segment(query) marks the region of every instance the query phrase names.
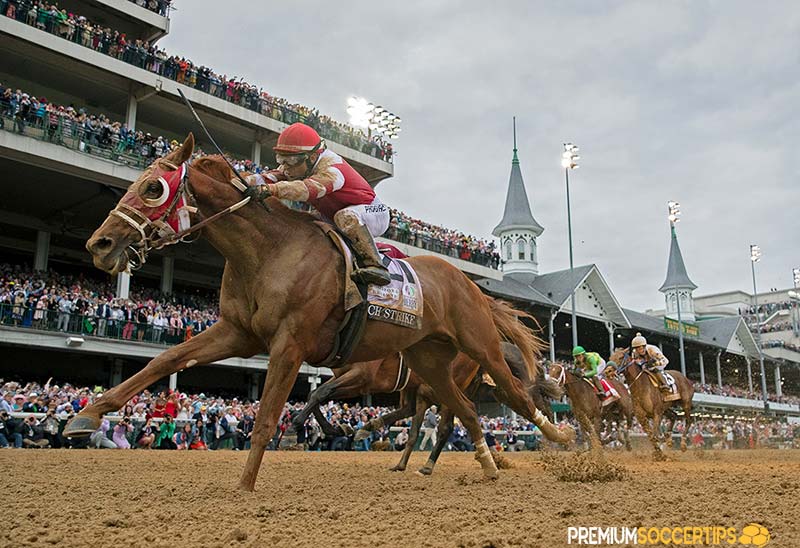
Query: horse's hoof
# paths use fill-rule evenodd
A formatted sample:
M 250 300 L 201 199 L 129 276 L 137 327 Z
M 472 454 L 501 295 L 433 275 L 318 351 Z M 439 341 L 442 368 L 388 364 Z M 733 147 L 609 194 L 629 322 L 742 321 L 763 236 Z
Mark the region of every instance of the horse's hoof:
M 666 456 L 660 451 L 655 451 L 653 455 L 653 460 L 656 462 L 663 462 L 667 460 Z
M 369 437 L 371 432 L 362 428 L 356 432 L 354 439 L 354 441 L 360 441 L 365 439 Z
M 77 438 L 89 436 L 99 429 L 101 422 L 99 418 L 88 416 L 77 415 L 70 420 L 65 427 L 62 435 L 65 437 L 73 437 Z
M 405 471 L 406 467 L 398 464 L 393 467 L 389 469 L 389 471 L 398 472 L 400 472 Z
M 499 477 L 499 471 L 497 470 L 493 470 L 495 471 L 484 472 L 483 479 L 485 481 L 496 481 Z
M 418 470 L 418 474 L 425 476 L 430 476 L 432 473 L 433 469 L 427 466 L 424 466 Z

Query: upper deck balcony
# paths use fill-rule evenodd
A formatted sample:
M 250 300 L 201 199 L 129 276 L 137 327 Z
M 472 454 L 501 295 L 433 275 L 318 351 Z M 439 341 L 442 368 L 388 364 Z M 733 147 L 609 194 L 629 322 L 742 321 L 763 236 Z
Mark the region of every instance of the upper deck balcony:
M 69 40 L 14 19 L 0 16 L 0 53 L 8 61 L 0 71 L 0 81 L 7 85 L 23 89 L 38 96 L 46 96 L 51 102 L 84 106 L 143 131 L 181 141 L 189 131 L 198 131 L 189 111 L 181 102 L 178 92 L 179 87 L 195 105 L 209 129 L 225 151 L 238 158 L 248 158 L 262 164 L 275 165 L 271 150 L 279 134 L 289 123 L 304 119 L 297 112 L 267 104 L 256 96 L 255 102 L 226 100 L 224 94 L 208 92 L 196 83 L 194 88 L 167 77 L 161 63 L 158 69 L 132 54 L 118 58 L 83 45 L 81 41 Z M 363 150 L 377 154 L 375 147 L 321 126 L 320 130 L 331 149 L 343 156 L 373 184 L 393 175 L 393 164 Z M 199 145 L 206 151 L 212 150 L 202 135 L 196 135 Z

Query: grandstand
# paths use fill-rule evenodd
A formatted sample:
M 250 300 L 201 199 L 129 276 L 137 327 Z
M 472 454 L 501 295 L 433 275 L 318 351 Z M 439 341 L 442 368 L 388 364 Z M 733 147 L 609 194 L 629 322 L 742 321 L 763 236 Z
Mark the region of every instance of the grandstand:
M 209 245 L 175 246 L 154 254 L 132 280 L 125 274 L 112 280 L 92 267 L 84 242 L 156 152 L 194 129 L 201 150 L 212 152 L 177 94 L 179 89 L 188 96 L 227 155 L 246 166 L 274 166 L 272 148 L 281 130 L 295 120 L 318 124 L 330 147 L 349 161 L 373 186 L 392 176 L 391 149 L 330 120 L 324 121 L 314 110 L 271 97 L 239 81 L 231 95 L 211 70 L 201 66 L 164 68 L 182 52 L 162 53 L 157 42 L 170 31 L 170 19 L 127 0 L 76 0 L 61 3 L 79 17 L 62 23 L 30 17 L 22 8 L 14 17 L 0 14 L 0 53 L 6 61 L 0 70 L 0 85 L 38 98 L 38 103 L 64 106 L 70 115 L 31 117 L 32 123 L 20 124 L 16 115 L 19 105 L 0 96 L 0 158 L 2 202 L 0 206 L 0 262 L 40 271 L 51 270 L 74 285 L 102 287 L 110 297 L 168 301 L 176 307 L 203 301 L 203 306 L 191 308 L 181 334 L 134 319 L 128 336 L 120 323 L 88 329 L 77 313 L 69 314 L 61 331 L 57 312 L 37 324 L 33 307 L 16 319 L 14 301 L 0 304 L 0 346 L 4 354 L 0 375 L 16 372 L 23 363 L 28 376 L 46 378 L 52 373 L 76 383 L 111 385 L 120 382 L 169 345 L 183 340 L 187 325 L 213 319 L 215 295 L 223 267 L 222 259 Z M 679 362 L 676 331 L 669 327 L 670 310 L 644 313 L 622 307 L 597 265 L 578 266 L 573 271 L 541 272 L 537 241 L 545 229 L 534 219 L 515 148 L 505 210 L 494 232 L 500 246 L 396 213 L 385 238 L 409 255 L 434 254 L 445 258 L 475 280 L 486 293 L 512 301 L 537 317 L 550 344 L 550 359 L 568 359 L 571 342 L 570 294 L 574 290 L 582 345 L 603 352 L 626 344 L 638 330 L 662 348 L 675 368 Z M 696 396 L 696 404 L 710 413 L 755 413 L 764 406 L 754 395 L 759 385 L 756 344 L 745 320 L 737 314 L 709 312 L 697 303 L 697 334 L 686 336 L 687 374 L 700 385 L 748 387 L 748 397 L 713 392 Z M 217 390 L 258 398 L 267 356 L 250 359 L 230 359 L 207 368 L 193 368 L 169 381 L 184 391 Z M 779 399 L 784 388 L 796 396 L 800 390 L 800 368 L 790 339 L 778 335 L 764 338 L 776 346 L 769 351 L 768 385 Z M 302 398 L 330 372 L 304 366 L 292 397 Z M 761 320 L 787 332 L 788 310 L 778 309 Z M 125 50 L 102 44 L 109 33 L 127 35 Z M 678 269 L 689 280 L 675 241 L 668 270 Z M 800 415 L 797 404 L 780 402 L 772 410 Z M 108 137 L 86 126 L 111 127 L 117 132 Z M 77 34 L 89 21 L 95 35 Z M 692 298 L 691 289 L 681 287 L 681 298 Z M 121 139 L 123 126 L 132 137 Z M 672 287 L 665 282 L 667 303 Z

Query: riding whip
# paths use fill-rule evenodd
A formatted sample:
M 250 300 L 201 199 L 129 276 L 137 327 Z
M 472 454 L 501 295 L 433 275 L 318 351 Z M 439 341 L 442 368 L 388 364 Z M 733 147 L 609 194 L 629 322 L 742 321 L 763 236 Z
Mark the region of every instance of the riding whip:
M 184 102 L 191 112 L 194 118 L 198 123 L 205 134 L 220 155 L 231 169 L 236 175 L 238 179 L 242 182 L 245 188 L 250 186 L 233 166 L 216 142 L 195 110 L 193 106 L 179 87 L 178 92 Z

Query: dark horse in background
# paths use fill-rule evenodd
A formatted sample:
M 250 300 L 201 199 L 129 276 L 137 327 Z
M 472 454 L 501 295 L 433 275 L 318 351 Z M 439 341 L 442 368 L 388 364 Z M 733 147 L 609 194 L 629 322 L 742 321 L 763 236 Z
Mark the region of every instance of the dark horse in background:
M 667 371 L 675 380 L 680 399 L 670 401 L 665 401 L 657 382 L 652 382 L 650 374 L 646 372 L 632 359 L 629 348 L 616 348 L 610 359 L 618 364 L 617 372 L 624 375 L 633 400 L 634 412 L 639 422 L 645 430 L 653 446 L 653 455 L 655 460 L 665 460 L 661 445 L 667 441 L 671 447 L 672 435 L 672 428 L 679 417 L 672 407 L 680 407 L 683 411 L 685 426 L 681 435 L 680 447 L 682 451 L 686 451 L 687 447 L 686 437 L 693 420 L 691 413 L 694 388 L 691 382 L 682 374 L 673 370 Z M 661 421 L 664 416 L 669 417 L 669 427 L 666 433 L 666 438 L 661 432 Z M 652 419 L 652 427 L 648 421 Z
M 409 438 L 400 460 L 391 470 L 396 471 L 405 470 L 411 453 L 415 446 L 425 411 L 434 403 L 440 403 L 432 389 L 417 375 L 412 371 L 406 376 L 400 354 L 395 354 L 381 360 L 351 364 L 334 372 L 335 376 L 311 393 L 306 408 L 292 419 L 295 429 L 301 429 L 309 415 L 313 413 L 327 437 L 341 435 L 339 428 L 331 425 L 319 411 L 319 406 L 330 400 L 346 399 L 370 394 L 395 392 L 402 385 L 400 407 L 396 410 L 371 420 L 357 433 L 356 440 L 364 439 L 373 431 L 413 415 Z M 545 379 L 543 374 L 531 379 L 520 349 L 510 343 L 502 342 L 503 355 L 514 376 L 527 386 L 530 395 L 537 407 L 552 421 L 553 416 L 550 399 L 560 399 L 562 393 L 555 381 Z M 482 377 L 479 365 L 463 353 L 459 353 L 450 365 L 451 373 L 457 385 L 471 398 L 475 397 L 482 383 Z M 444 405 L 437 431 L 437 441 L 426 464 L 418 471 L 422 474 L 430 475 L 453 429 L 453 412 Z M 496 400 L 513 408 L 512 404 L 502 391 L 492 386 L 491 393 Z
M 104 393 L 103 398 L 86 407 L 66 425 L 64 436 L 89 435 L 100 426 L 102 415 L 120 409 L 131 397 L 165 376 L 201 364 L 208 364 L 234 356 L 247 357 L 266 352 L 271 356 L 252 435 L 252 446 L 239 482 L 239 489 L 252 491 L 267 446 L 303 362 L 319 363 L 330 355 L 344 318 L 345 259 L 311 214 L 288 209 L 274 196 L 256 204 L 243 194 L 245 189 L 223 157 L 210 156 L 192 160 L 195 138 L 190 134 L 181 147 L 150 165 L 130 188 L 86 244 L 96 266 L 112 275 L 128 270 L 133 256 L 143 261 L 150 250 L 181 241 L 163 234 L 165 224 L 177 224 L 176 202 L 183 195 L 190 205 L 189 218 L 193 224 L 203 223 L 203 235 L 226 259 L 221 287 L 219 321 L 196 337 L 162 352 L 136 374 Z M 422 328 L 412 329 L 383 322 L 368 321 L 361 339 L 349 361 L 371 361 L 402 350 L 414 370 L 461 420 L 476 443 L 476 454 L 485 478 L 495 479 L 499 473 L 482 435 L 474 404 L 463 394 L 451 376 L 449 365 L 459 351 L 465 353 L 490 375 L 524 417 L 535 423 L 548 438 L 562 443 L 574 438 L 573 430 L 556 428 L 536 407 L 520 380 L 514 377 L 504 359 L 499 341 L 506 338 L 519 346 L 533 377 L 538 368 L 533 352 L 524 339 L 529 331 L 518 319 L 498 316 L 477 286 L 465 274 L 441 258 L 427 256 L 408 259 L 425 290 Z
M 616 420 L 620 430 L 624 430 L 625 446 L 627 450 L 631 450 L 629 432 L 632 426 L 633 414 L 633 405 L 631 395 L 623 383 L 618 380 L 606 377 L 606 381 L 614 387 L 619 394 L 620 398 L 607 406 L 603 406 L 593 384 L 589 382 L 581 375 L 575 373 L 569 365 L 558 362 L 552 362 L 549 368 L 549 376 L 558 380 L 559 384 L 563 386 L 571 402 L 573 413 L 584 431 L 592 449 L 601 448 L 600 435 L 602 420 Z

